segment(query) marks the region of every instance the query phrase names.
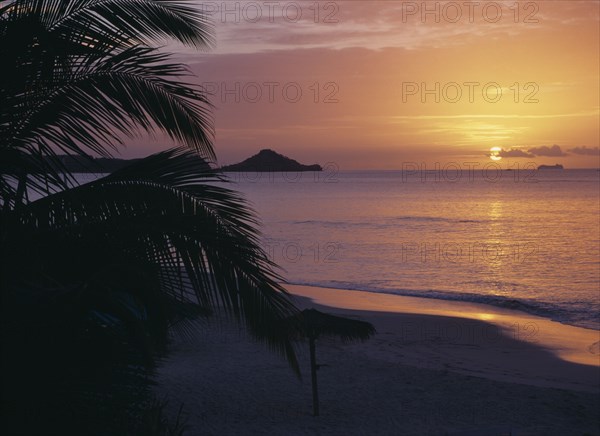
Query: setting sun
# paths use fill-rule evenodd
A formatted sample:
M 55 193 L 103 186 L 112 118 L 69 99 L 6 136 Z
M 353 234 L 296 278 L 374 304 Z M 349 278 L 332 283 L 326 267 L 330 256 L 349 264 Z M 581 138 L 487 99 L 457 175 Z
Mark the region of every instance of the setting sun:
M 503 158 L 500 155 L 501 150 L 502 151 L 501 147 L 499 147 L 495 146 L 490 149 L 490 159 L 492 159 L 494 161 L 499 161 Z

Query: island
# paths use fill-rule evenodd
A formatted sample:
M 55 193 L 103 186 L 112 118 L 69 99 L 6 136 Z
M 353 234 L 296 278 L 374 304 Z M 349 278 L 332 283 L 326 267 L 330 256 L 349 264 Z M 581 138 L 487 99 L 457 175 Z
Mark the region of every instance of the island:
M 112 173 L 140 160 L 139 158 L 133 159 L 107 158 L 103 157 L 96 158 L 88 155 L 86 156 L 57 155 L 55 156 L 47 156 L 44 158 L 46 165 L 61 172 L 65 170 L 71 173 L 91 173 L 95 174 Z
M 257 154 L 239 163 L 220 167 L 220 170 L 224 172 L 295 172 L 324 171 L 319 164 L 305 165 L 274 151 L 270 149 L 263 149 Z M 141 159 L 96 158 L 89 156 L 77 156 L 58 155 L 45 157 L 47 165 L 56 168 L 65 169 L 73 173 L 112 173 L 140 160 Z
M 292 172 L 322 171 L 322 167 L 318 164 L 308 165 L 301 164 L 297 161 L 280 154 L 270 149 L 263 149 L 257 154 L 239 163 L 221 167 L 221 171 L 226 172 L 275 172 L 279 171 Z
M 538 170 L 547 170 L 554 169 L 563 170 L 564 168 L 563 166 L 559 164 L 554 164 L 556 165 L 542 165 L 538 166 Z

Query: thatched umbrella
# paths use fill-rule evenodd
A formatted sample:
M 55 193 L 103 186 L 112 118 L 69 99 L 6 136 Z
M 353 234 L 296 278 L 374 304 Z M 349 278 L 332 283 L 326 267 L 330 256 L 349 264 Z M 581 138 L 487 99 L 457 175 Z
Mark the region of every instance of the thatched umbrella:
M 333 315 L 321 312 L 315 309 L 305 309 L 296 316 L 289 320 L 294 332 L 297 332 L 297 336 L 303 337 L 309 339 L 313 401 L 313 412 L 314 416 L 319 416 L 319 407 L 317 377 L 317 372 L 318 367 L 316 360 L 315 342 L 318 337 L 323 336 L 335 336 L 340 338 L 345 341 L 365 340 L 372 336 L 376 331 L 373 325 L 367 322 Z

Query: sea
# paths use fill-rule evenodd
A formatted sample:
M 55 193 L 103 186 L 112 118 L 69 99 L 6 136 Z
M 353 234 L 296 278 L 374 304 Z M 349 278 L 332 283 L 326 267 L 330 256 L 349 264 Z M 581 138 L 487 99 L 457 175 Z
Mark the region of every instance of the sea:
M 289 283 L 448 300 L 469 301 L 525 311 L 564 323 L 592 329 L 600 330 L 600 172 L 596 170 L 549 170 L 477 171 L 472 168 L 447 168 L 424 170 L 414 167 L 396 171 L 341 171 L 333 164 L 319 172 L 229 173 L 229 187 L 242 192 L 261 220 L 261 243 L 266 253 L 279 267 L 279 272 Z
M 277 266 L 277 271 L 288 283 L 448 300 L 468 301 L 524 311 L 575 326 L 600 330 L 600 170 L 538 170 L 534 168 L 509 171 L 443 167 L 436 170 L 422 170 L 416 166 L 396 171 L 340 171 L 335 164 L 327 164 L 322 172 L 226 173 L 230 182 L 223 185 L 242 193 L 259 218 L 262 248 Z M 78 174 L 81 183 L 95 179 L 100 175 Z

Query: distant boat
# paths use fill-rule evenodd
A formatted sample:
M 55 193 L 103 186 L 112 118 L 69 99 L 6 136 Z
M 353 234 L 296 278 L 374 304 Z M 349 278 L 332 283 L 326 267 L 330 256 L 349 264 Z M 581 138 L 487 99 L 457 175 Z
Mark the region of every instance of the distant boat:
M 565 168 L 563 166 L 559 164 L 554 164 L 556 165 L 542 165 L 538 166 L 538 170 L 549 170 L 553 169 L 562 170 Z

